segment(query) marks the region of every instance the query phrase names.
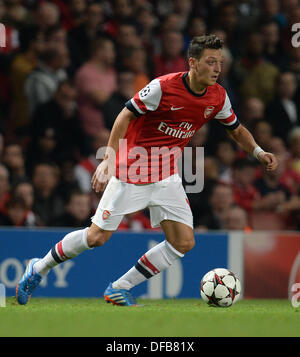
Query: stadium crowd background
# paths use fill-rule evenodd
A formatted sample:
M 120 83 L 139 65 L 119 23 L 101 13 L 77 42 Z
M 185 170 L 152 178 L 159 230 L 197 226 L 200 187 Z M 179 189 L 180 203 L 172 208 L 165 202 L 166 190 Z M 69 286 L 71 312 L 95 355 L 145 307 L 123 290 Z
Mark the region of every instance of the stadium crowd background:
M 211 0 L 126 0 L 104 1 L 70 0 L 66 1 L 0 0 L 0 22 L 6 25 L 6 46 L 0 49 L 0 226 L 87 226 L 100 198 L 91 188 L 91 176 L 98 162 L 95 158 L 96 149 L 106 144 L 114 120 L 126 101 L 155 77 L 168 73 L 188 70 L 186 59 L 186 51 L 191 37 L 214 33 L 225 41 L 224 62 L 219 82 L 227 91 L 239 120 L 250 129 L 259 145 L 277 155 L 279 160 L 279 169 L 274 173 L 264 171 L 255 161 L 237 148 L 229 139 L 223 127 L 212 120 L 195 135 L 189 144 L 193 147 L 205 146 L 205 188 L 201 193 L 188 195 L 194 216 L 196 230 L 216 229 L 269 230 L 275 229 L 300 230 L 300 47 L 293 47 L 291 25 L 300 22 L 300 2 L 296 0 L 255 0 L 233 1 Z M 126 215 L 119 228 L 137 231 L 151 228 L 147 211 Z

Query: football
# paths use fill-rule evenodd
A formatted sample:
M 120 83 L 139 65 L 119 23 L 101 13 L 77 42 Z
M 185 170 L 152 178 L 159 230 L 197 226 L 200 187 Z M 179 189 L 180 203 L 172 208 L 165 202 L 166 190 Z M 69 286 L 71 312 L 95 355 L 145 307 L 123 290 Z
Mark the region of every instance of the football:
M 235 274 L 227 269 L 223 268 L 217 268 L 210 271 L 204 275 L 201 281 L 200 291 L 202 299 L 210 305 L 212 306 L 225 307 L 229 307 L 233 305 L 239 299 L 241 291 L 241 285 L 239 280 Z

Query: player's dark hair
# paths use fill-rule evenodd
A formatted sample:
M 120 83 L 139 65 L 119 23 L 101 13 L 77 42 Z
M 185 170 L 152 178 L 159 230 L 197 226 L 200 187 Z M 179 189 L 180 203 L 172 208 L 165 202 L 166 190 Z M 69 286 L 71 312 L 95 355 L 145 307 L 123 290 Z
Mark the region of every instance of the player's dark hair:
M 188 58 L 192 57 L 198 59 L 202 56 L 204 50 L 207 49 L 222 49 L 223 45 L 224 42 L 215 35 L 205 35 L 203 36 L 198 36 L 193 38 L 189 45 L 188 52 Z

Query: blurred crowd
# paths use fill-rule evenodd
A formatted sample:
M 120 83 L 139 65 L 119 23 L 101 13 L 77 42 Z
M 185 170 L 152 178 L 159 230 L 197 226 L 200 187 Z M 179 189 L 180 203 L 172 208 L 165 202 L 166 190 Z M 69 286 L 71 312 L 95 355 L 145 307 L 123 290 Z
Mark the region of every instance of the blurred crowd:
M 222 229 L 243 230 L 263 229 L 300 230 L 300 47 L 292 47 L 292 25 L 300 22 L 300 0 L 238 0 L 234 1 L 210 0 L 114 0 L 110 1 L 66 0 L 39 1 L 35 0 L 0 0 L 0 22 L 6 27 L 6 47 L 0 47 L 0 226 L 60 226 L 79 227 L 88 226 L 100 198 L 91 188 L 91 177 L 98 163 L 96 152 L 98 148 L 106 145 L 114 120 L 126 101 L 155 77 L 173 72 L 187 71 L 186 51 L 191 37 L 214 33 L 224 40 L 224 62 L 219 82 L 227 91 L 239 120 L 250 130 L 261 147 L 276 154 L 279 160 L 279 169 L 275 172 L 267 172 L 229 140 L 223 126 L 212 120 L 193 137 L 190 143 L 190 147 L 205 146 L 205 186 L 202 192 L 188 195 L 197 231 Z M 127 215 L 118 229 L 140 231 L 151 228 L 148 211 Z

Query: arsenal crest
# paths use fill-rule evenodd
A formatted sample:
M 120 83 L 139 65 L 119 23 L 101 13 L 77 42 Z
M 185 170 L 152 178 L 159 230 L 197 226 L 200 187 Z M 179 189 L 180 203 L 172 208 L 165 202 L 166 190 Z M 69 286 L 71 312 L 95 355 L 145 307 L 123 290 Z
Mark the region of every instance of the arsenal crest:
M 207 119 L 211 114 L 215 108 L 214 106 L 207 106 L 205 109 L 204 114 L 204 118 Z
M 112 214 L 107 210 L 105 210 L 102 215 L 102 219 L 105 220 Z

